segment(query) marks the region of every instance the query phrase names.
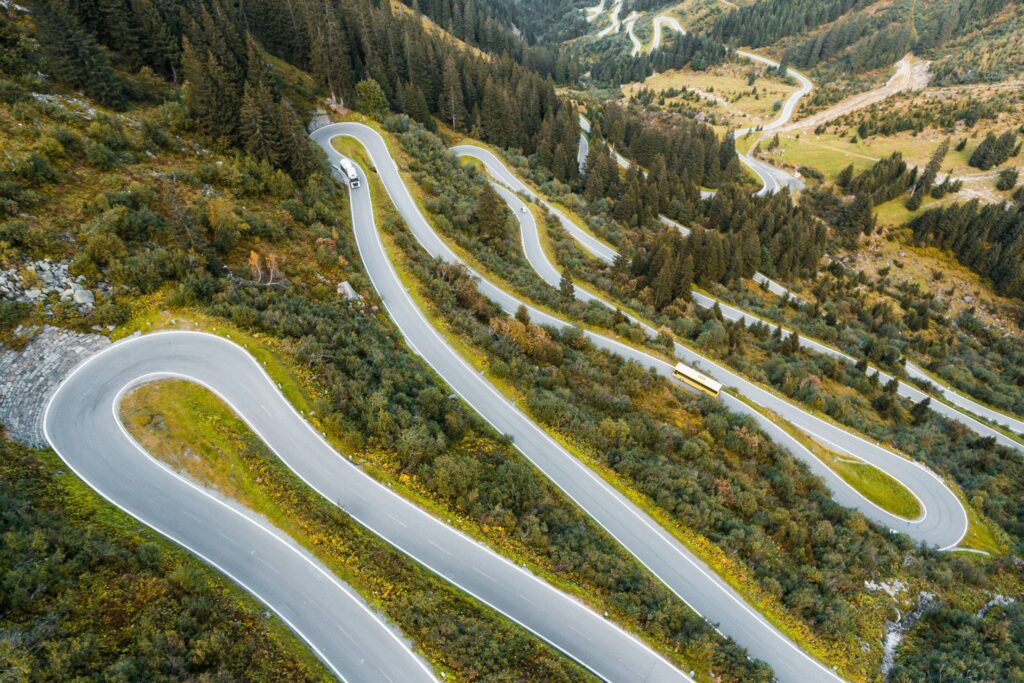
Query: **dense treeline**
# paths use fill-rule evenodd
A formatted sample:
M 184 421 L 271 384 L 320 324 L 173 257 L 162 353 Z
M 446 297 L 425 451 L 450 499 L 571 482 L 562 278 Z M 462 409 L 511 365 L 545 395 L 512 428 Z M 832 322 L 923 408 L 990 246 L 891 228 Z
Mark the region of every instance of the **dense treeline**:
M 406 4 L 430 18 L 452 35 L 493 54 L 509 55 L 518 63 L 544 76 L 553 76 L 557 82 L 574 81 L 577 71 L 556 44 L 536 44 L 536 36 L 522 33 L 520 15 L 525 13 L 512 2 L 467 0 L 410 0 Z M 529 30 L 534 30 L 533 24 L 528 24 Z
M 1008 206 L 1004 204 L 981 204 L 976 199 L 970 202 L 929 210 L 912 221 L 910 225 L 916 243 L 932 245 L 953 252 L 960 262 L 991 280 L 997 292 L 1003 295 L 1024 298 L 1024 204 L 1018 203 Z
M 1018 77 L 1024 67 L 1024 51 L 1019 50 L 1019 40 L 1024 24 L 1024 14 L 1020 13 L 1018 3 L 1004 2 L 1002 10 L 990 18 L 986 23 L 975 26 L 962 37 L 955 38 L 951 43 L 948 55 L 932 66 L 933 84 L 998 82 Z
M 57 462 L 57 457 L 0 440 L 0 619 L 5 641 L 1 658 L 4 679 L 32 682 L 91 679 L 165 681 L 194 680 L 327 680 L 327 672 L 297 655 L 298 643 L 267 622 L 260 605 L 240 597 L 225 578 L 220 578 L 193 558 L 150 533 L 140 533 L 138 523 L 110 507 Z
M 1016 131 L 1008 130 L 997 136 L 994 132 L 989 132 L 972 153 L 968 162 L 970 166 L 984 170 L 1000 165 L 1010 158 L 1017 155 L 1020 150 L 1020 146 L 1017 142 L 1017 136 Z
M 872 207 L 906 194 L 917 181 L 918 176 L 917 169 L 909 169 L 900 152 L 895 152 L 856 175 L 851 164 L 837 175 L 835 188 L 845 197 L 837 197 L 830 189 L 819 188 L 806 193 L 805 202 L 819 216 L 835 228 L 838 237 L 848 246 L 854 246 L 861 235 L 871 235 L 878 224 Z
M 912 107 L 893 107 L 886 104 L 875 104 L 861 111 L 842 117 L 819 129 L 820 133 L 833 126 L 839 131 L 855 127 L 858 137 L 864 139 L 874 135 L 888 136 L 905 131 L 919 133 L 928 128 L 940 128 L 951 133 L 960 126 L 970 129 L 982 120 L 997 120 L 1001 113 L 1013 111 L 1020 96 L 1001 92 L 981 100 L 969 95 L 946 99 L 932 98 L 923 99 L 917 94 Z
M 60 6 L 64 0 L 45 0 L 40 6 L 40 24 L 57 26 L 60 36 L 84 35 L 76 52 L 56 47 L 68 41 L 50 41 L 45 47 L 70 84 L 82 87 L 76 76 L 80 72 L 103 81 L 85 91 L 102 99 L 108 91 L 123 92 L 115 71 L 93 67 L 111 54 L 115 64 L 128 70 L 144 66 L 169 79 L 183 78 L 186 84 L 184 101 L 203 134 L 238 145 L 302 178 L 313 166 L 305 137 L 287 101 L 282 100 L 254 41 L 274 55 L 310 73 L 321 90 L 347 103 L 354 98 L 355 83 L 370 77 L 381 86 L 390 105 L 425 123 L 434 114 L 456 130 L 472 131 L 491 143 L 531 151 L 552 141 L 539 133 L 546 120 L 561 113 L 564 106 L 555 95 L 552 83 L 518 64 L 510 57 L 486 59 L 457 48 L 442 37 L 428 33 L 415 16 L 394 16 L 389 4 L 357 0 L 295 0 L 285 13 L 271 0 L 255 0 L 239 7 L 225 5 L 219 0 L 180 0 L 164 7 L 148 1 L 100 0 L 103 11 L 92 11 L 91 5 Z M 105 97 L 116 104 L 123 95 Z M 125 35 L 139 36 L 126 44 Z
M 726 187 L 704 205 L 704 223 L 709 228 L 738 236 L 756 234 L 762 248 L 758 270 L 787 279 L 813 276 L 824 253 L 827 231 L 826 225 L 805 206 L 794 203 L 789 193 L 785 191 L 765 196 L 754 195 L 738 185 Z
M 850 11 L 871 5 L 875 0 L 765 0 L 736 9 L 722 16 L 713 27 L 712 34 L 719 39 L 736 44 L 758 47 L 772 43 L 786 36 L 797 35 L 822 24 L 833 21 Z
M 516 33 L 520 33 L 529 44 L 554 45 L 584 35 L 593 25 L 586 20 L 586 14 L 575 0 L 487 0 L 484 4 L 488 12 Z M 422 0 L 413 0 L 414 3 Z
M 695 225 L 687 238 L 672 226 L 647 236 L 637 245 L 627 269 L 619 269 L 620 282 L 636 296 L 659 311 L 680 299 L 688 302 L 691 285 L 730 284 L 751 276 L 759 270 L 784 277 L 806 276 L 815 274 L 826 244 L 827 227 L 806 209 L 793 203 L 787 193 L 758 197 L 731 183 L 721 189 L 710 202 L 704 202 L 702 220 L 712 230 Z
M 590 146 L 590 154 L 596 157 L 586 161 L 587 183 L 596 172 L 600 177 L 594 180 L 602 191 L 594 196 L 618 197 L 617 190 L 624 189 L 619 183 L 618 168 L 613 157 L 607 164 L 607 149 L 600 143 L 601 139 L 648 172 L 652 184 L 661 187 L 666 183 L 677 188 L 658 194 L 665 197 L 678 198 L 691 195 L 696 186 L 716 187 L 738 177 L 739 169 L 733 138 L 729 137 L 720 140 L 712 128 L 683 116 L 669 115 L 654 120 L 642 107 L 623 107 L 611 101 L 599 108 L 590 110 L 594 141 Z M 652 196 L 646 192 L 640 200 L 651 200 Z M 667 204 L 657 210 L 668 212 Z
M 770 44 L 786 36 L 800 39 L 784 53 L 784 61 L 806 69 L 827 63 L 827 72 L 836 76 L 866 71 L 892 64 L 910 51 L 920 55 L 951 44 L 966 35 L 984 28 L 1011 0 L 942 0 L 915 5 L 912 10 L 899 3 L 888 5 L 871 0 L 769 0 L 738 9 L 722 17 L 713 28 L 713 34 L 726 40 L 757 47 Z M 812 30 L 827 24 L 822 30 Z
M 718 41 L 694 33 L 679 34 L 674 32 L 665 36 L 658 50 L 651 52 L 642 51 L 639 55 L 631 55 L 622 49 L 620 41 L 611 40 L 601 44 L 596 55 L 584 55 L 590 70 L 590 77 L 599 83 L 616 87 L 624 83 L 639 82 L 656 72 L 687 67 L 702 70 L 725 61 L 729 54 L 728 49 Z

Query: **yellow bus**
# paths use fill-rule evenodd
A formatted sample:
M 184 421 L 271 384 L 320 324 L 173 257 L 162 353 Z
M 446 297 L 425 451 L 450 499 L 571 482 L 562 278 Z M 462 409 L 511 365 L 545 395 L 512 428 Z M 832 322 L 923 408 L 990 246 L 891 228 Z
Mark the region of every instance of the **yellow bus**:
M 722 384 L 686 365 L 678 362 L 673 371 L 673 377 L 694 388 L 713 397 L 718 397 L 722 388 Z

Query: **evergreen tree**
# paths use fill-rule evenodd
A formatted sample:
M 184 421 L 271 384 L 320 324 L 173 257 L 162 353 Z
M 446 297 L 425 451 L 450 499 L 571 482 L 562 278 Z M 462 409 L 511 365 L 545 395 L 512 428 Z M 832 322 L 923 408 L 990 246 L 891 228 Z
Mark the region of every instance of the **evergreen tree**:
M 356 87 L 355 109 L 381 122 L 390 110 L 387 98 L 383 90 L 376 80 L 369 78 L 359 82 Z
M 925 195 L 930 192 L 940 169 L 943 160 L 949 148 L 949 141 L 945 140 L 939 146 L 933 154 L 928 163 L 924 172 L 918 179 L 914 187 L 914 191 L 906 204 L 907 208 L 913 211 L 918 210 Z
M 1016 143 L 1016 133 L 1010 129 L 997 137 L 993 132 L 988 133 L 971 155 L 968 162 L 970 166 L 985 170 L 1001 164 L 1011 157 L 1019 153 L 1019 148 Z
M 240 132 L 244 149 L 258 159 L 265 160 L 278 167 L 281 163 L 284 144 L 279 133 L 277 115 L 269 94 L 265 87 L 253 87 L 250 83 L 246 83 L 239 118 Z
M 575 287 L 571 273 L 567 268 L 562 270 L 559 286 L 559 292 L 563 299 L 567 301 L 572 301 L 575 297 Z
M 442 69 L 442 85 L 439 95 L 439 113 L 448 125 L 455 129 L 459 128 L 465 120 L 465 104 L 460 76 L 453 56 L 449 55 L 444 61 Z
M 346 40 L 336 14 L 332 9 L 330 0 L 312 0 L 306 20 L 307 32 L 310 38 L 309 48 L 309 61 L 312 74 L 317 85 L 327 90 L 333 100 L 343 103 L 349 95 L 350 81 L 350 64 L 345 46 Z
M 475 214 L 476 223 L 480 233 L 484 238 L 493 242 L 499 242 L 504 240 L 506 236 L 505 231 L 506 221 L 505 204 L 489 182 L 485 182 L 482 187 L 477 199 L 477 206 Z
M 114 107 L 124 106 L 125 100 L 123 86 L 114 73 L 109 57 L 82 26 L 66 0 L 38 0 L 32 4 L 39 43 L 55 76 L 75 88 L 81 89 L 86 95 L 102 104 Z
M 836 181 L 836 185 L 844 190 L 849 189 L 854 175 L 854 168 L 853 164 L 848 164 L 838 175 Z

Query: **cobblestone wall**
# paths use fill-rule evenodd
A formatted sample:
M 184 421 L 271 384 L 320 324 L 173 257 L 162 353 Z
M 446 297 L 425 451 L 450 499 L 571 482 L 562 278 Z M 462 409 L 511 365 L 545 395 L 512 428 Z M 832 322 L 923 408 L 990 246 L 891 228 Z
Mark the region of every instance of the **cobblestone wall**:
M 47 326 L 33 336 L 20 352 L 0 346 L 0 422 L 16 442 L 35 447 L 47 447 L 42 428 L 43 412 L 52 392 L 77 364 L 111 343 L 108 338 L 95 334 L 84 334 Z

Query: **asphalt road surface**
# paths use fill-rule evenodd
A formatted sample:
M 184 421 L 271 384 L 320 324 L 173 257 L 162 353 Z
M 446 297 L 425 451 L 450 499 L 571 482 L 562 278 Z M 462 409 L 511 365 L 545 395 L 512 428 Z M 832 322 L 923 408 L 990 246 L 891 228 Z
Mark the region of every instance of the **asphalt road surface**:
M 823 478 L 838 502 L 859 510 L 882 526 L 906 533 L 916 540 L 940 548 L 955 547 L 967 531 L 968 522 L 966 512 L 954 493 L 931 471 L 843 428 L 817 417 L 793 402 L 752 382 L 687 346 L 675 342 L 675 355 L 757 404 L 772 411 L 834 451 L 863 461 L 882 470 L 902 483 L 916 496 L 922 507 L 922 513 L 917 519 L 911 520 L 891 514 L 865 498 L 786 431 L 744 402 L 728 394 L 723 394 L 720 399 L 734 411 L 749 415 L 777 442 L 781 444 Z M 558 286 L 557 270 L 541 247 L 535 221 L 513 204 L 513 212 L 519 219 L 524 251 L 527 259 L 541 278 L 551 286 Z M 532 198 L 535 194 L 522 191 L 526 186 L 492 153 L 480 147 L 461 145 L 452 149 L 457 155 L 474 157 L 481 162 L 499 186 L 514 181 L 512 188 Z M 671 366 L 659 358 L 590 332 L 585 332 L 596 345 L 629 358 L 666 376 L 671 376 Z M 576 287 L 577 298 L 614 307 L 614 303 L 580 287 Z M 488 293 L 497 288 L 485 282 L 481 287 L 507 310 L 518 303 L 514 300 L 502 302 L 503 293 Z M 533 318 L 555 326 L 565 326 L 565 321 L 541 313 L 542 318 Z M 741 317 L 745 314 L 737 309 L 723 305 L 723 316 Z M 650 337 L 658 333 L 647 321 L 637 320 Z M 694 297 L 705 306 L 714 305 L 714 301 L 695 291 Z
M 351 191 L 356 238 L 361 257 L 381 300 L 412 348 L 424 358 L 464 401 L 500 432 L 511 436 L 515 447 L 655 575 L 691 607 L 758 658 L 768 662 L 782 681 L 818 681 L 838 679 L 831 670 L 814 660 L 751 608 L 744 599 L 645 513 L 587 468 L 499 393 L 485 377 L 469 366 L 425 319 L 395 273 L 374 226 L 369 191 L 366 187 Z M 340 156 L 329 144 L 334 136 L 349 136 L 363 144 L 394 205 L 417 240 L 431 255 L 456 264 L 458 260 L 425 220 L 408 191 L 383 139 L 374 130 L 357 123 L 336 123 L 321 129 L 312 134 L 335 164 Z M 516 310 L 521 302 L 482 279 L 479 284 L 481 291 L 506 310 Z M 532 319 L 542 324 L 568 324 L 527 305 Z M 619 352 L 628 356 L 631 348 L 620 345 Z M 648 357 L 633 350 L 640 358 Z
M 314 459 L 326 457 L 342 462 L 335 453 L 325 454 L 325 446 L 291 409 L 251 357 L 229 341 L 198 333 L 163 333 L 134 338 L 114 345 L 85 361 L 59 388 L 46 409 L 44 428 L 49 443 L 75 473 L 110 502 L 218 569 L 277 613 L 337 676 L 347 681 L 434 681 L 431 671 L 402 638 L 356 594 L 299 545 L 258 516 L 194 484 L 144 452 L 123 428 L 117 415 L 122 393 L 145 380 L 185 376 L 217 390 L 265 439 L 270 447 L 318 467 Z
M 190 380 L 214 390 L 305 483 L 404 554 L 531 631 L 607 681 L 686 681 L 685 676 L 637 639 L 567 595 L 428 514 L 367 475 L 339 454 L 295 411 L 252 357 L 236 344 L 216 336 L 192 332 L 164 332 L 133 338 L 112 346 L 85 362 L 57 391 L 44 418 L 49 443 L 83 480 L 120 508 L 199 556 L 255 595 L 288 623 L 338 676 L 348 681 L 434 681 L 431 671 L 411 650 L 408 643 L 303 549 L 255 515 L 191 483 L 145 453 L 126 433 L 116 415 L 122 393 L 141 382 L 170 377 Z M 375 236 L 373 224 L 357 213 L 365 227 L 359 239 Z

